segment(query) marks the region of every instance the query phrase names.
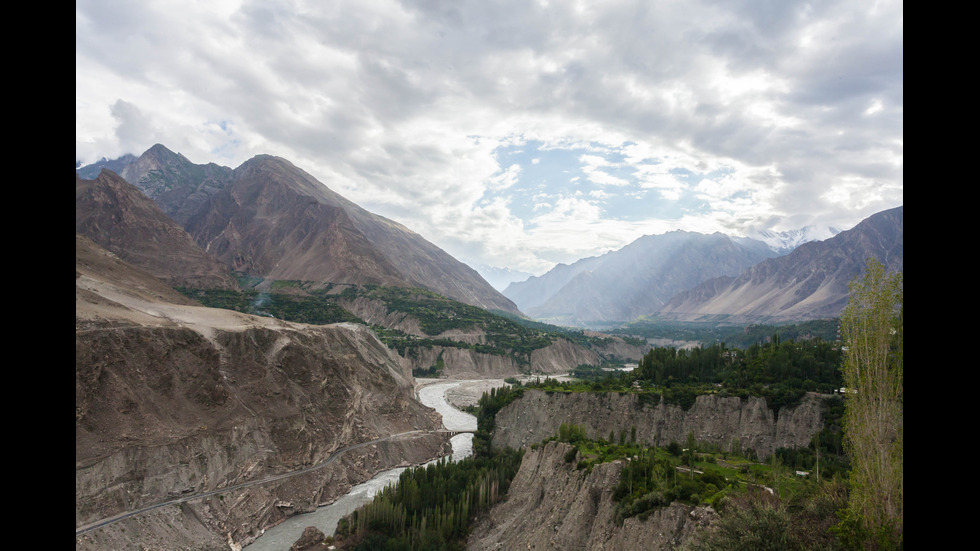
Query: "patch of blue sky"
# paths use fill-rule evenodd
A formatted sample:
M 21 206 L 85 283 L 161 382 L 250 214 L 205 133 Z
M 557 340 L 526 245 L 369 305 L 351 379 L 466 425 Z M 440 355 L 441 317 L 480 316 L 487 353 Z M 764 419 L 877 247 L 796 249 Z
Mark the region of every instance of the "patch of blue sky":
M 624 153 L 629 143 L 618 147 L 592 143 L 588 144 L 546 145 L 538 140 L 498 147 L 494 155 L 502 171 L 511 171 L 517 166 L 516 176 L 508 186 L 488 189 L 482 202 L 487 204 L 501 197 L 505 198 L 512 214 L 528 223 L 536 216 L 546 213 L 564 199 L 573 198 L 590 203 L 600 209 L 604 218 L 627 221 L 658 220 L 676 220 L 693 213 L 702 213 L 711 208 L 697 192 L 697 186 L 706 180 L 722 181 L 735 171 L 730 167 L 716 168 L 706 172 L 677 167 L 665 170 L 657 176 L 660 160 L 651 158 L 631 159 Z M 666 187 L 658 188 L 655 180 L 661 180 Z
M 499 196 L 505 196 L 508 200 L 511 212 L 521 219 L 528 220 L 550 205 L 556 198 L 589 192 L 584 172 L 578 159 L 585 150 L 575 149 L 544 149 L 541 142 L 528 142 L 518 145 L 511 145 L 498 148 L 495 153 L 498 164 L 505 171 L 515 165 L 520 169 L 515 183 L 504 189 L 489 190 L 483 200 L 489 201 Z

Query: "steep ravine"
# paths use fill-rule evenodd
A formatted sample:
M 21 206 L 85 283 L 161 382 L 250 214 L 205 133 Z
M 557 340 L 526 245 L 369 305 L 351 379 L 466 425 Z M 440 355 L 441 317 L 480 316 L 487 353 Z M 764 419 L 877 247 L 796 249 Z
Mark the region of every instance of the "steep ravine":
M 533 444 L 556 434 L 561 423 L 566 422 L 583 426 L 591 437 L 607 437 L 611 430 L 618 435 L 621 430 L 629 432 L 635 426 L 637 440 L 646 444 L 662 446 L 674 441 L 684 443 L 691 432 L 696 440 L 716 444 L 727 450 L 736 440 L 743 451 L 752 448 L 761 459 L 765 459 L 779 447 L 799 447 L 808 445 L 811 438 L 823 428 L 819 398 L 808 395 L 796 408 L 783 408 L 777 417 L 762 398 L 752 397 L 744 401 L 737 397 L 699 396 L 688 412 L 676 405 L 643 403 L 635 393 L 568 393 L 527 390 L 521 397 L 499 411 L 496 417 L 492 446 L 517 448 Z
M 674 550 L 700 527 L 707 525 L 715 514 L 710 509 L 674 503 L 653 513 L 643 521 L 636 518 L 626 518 L 621 526 L 615 523 L 615 503 L 612 499 L 612 492 L 623 466 L 623 461 L 595 465 L 591 472 L 575 469 L 575 462 L 565 462 L 564 456 L 572 445 L 558 442 L 550 442 L 535 449 L 526 450 L 519 470 L 512 483 L 506 500 L 496 506 L 472 528 L 467 544 L 468 551 L 488 551 L 530 549 L 537 551 L 558 550 L 566 551 L 647 549 L 652 550 Z

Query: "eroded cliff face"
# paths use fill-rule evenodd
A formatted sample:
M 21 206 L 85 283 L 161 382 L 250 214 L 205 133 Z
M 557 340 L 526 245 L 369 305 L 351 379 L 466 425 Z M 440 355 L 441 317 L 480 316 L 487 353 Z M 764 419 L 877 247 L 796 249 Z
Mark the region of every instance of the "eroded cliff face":
M 506 500 L 496 506 L 473 527 L 467 545 L 469 551 L 481 551 L 523 549 L 572 551 L 577 550 L 619 550 L 632 549 L 665 550 L 676 549 L 697 530 L 707 525 L 715 515 L 711 509 L 676 503 L 655 512 L 642 521 L 637 518 L 626 518 L 621 526 L 615 523 L 615 503 L 612 499 L 612 492 L 623 466 L 623 461 L 595 465 L 591 472 L 575 469 L 575 463 L 564 461 L 564 455 L 573 446 L 558 442 L 550 442 L 535 449 L 526 450 L 519 470 L 512 483 Z
M 483 353 L 470 348 L 436 346 L 411 349 L 402 360 L 404 368 L 410 372 L 416 368 L 426 369 L 436 364 L 441 354 L 444 365 L 442 376 L 456 379 L 479 378 L 502 378 L 528 372 L 540 374 L 564 374 L 580 364 L 596 365 L 601 362 L 598 354 L 565 339 L 559 339 L 552 344 L 532 352 L 529 365 L 520 365 L 513 356 Z
M 383 469 L 422 461 L 450 452 L 447 436 L 423 432 L 441 428 L 441 416 L 414 400 L 412 378 L 404 376 L 398 359 L 366 327 L 358 325 L 306 326 L 193 306 L 147 302 L 106 291 L 107 287 L 76 275 L 76 527 L 181 497 L 196 496 L 254 481 L 267 482 L 168 505 L 76 537 L 76 549 L 236 549 L 288 515 L 328 503 Z M 270 477 L 310 469 L 302 475 L 276 479 Z M 412 433 L 396 439 L 375 441 L 398 433 Z M 354 446 L 329 462 L 332 453 Z
M 409 372 L 415 368 L 426 369 L 436 364 L 441 354 L 444 365 L 441 376 L 457 379 L 478 378 L 501 378 L 517 374 L 520 370 L 516 362 L 511 356 L 483 353 L 467 348 L 433 346 L 429 348 L 418 348 L 409 350 L 401 361 Z
M 684 443 L 691 432 L 698 441 L 716 444 L 729 451 L 736 441 L 743 451 L 752 448 L 761 459 L 765 459 L 779 447 L 800 447 L 808 445 L 811 438 L 823 427 L 819 399 L 809 395 L 797 408 L 785 408 L 779 412 L 778 420 L 763 398 L 750 398 L 744 401 L 737 397 L 699 396 L 689 411 L 675 405 L 643 403 L 636 394 L 602 393 L 567 393 L 527 390 L 521 397 L 499 411 L 496 417 L 492 446 L 496 448 L 508 447 L 517 448 L 538 442 L 556 434 L 561 423 L 565 422 L 583 426 L 591 437 L 606 439 L 611 431 L 618 436 L 621 430 L 629 432 L 635 426 L 637 440 L 650 445 L 664 446 L 673 441 Z

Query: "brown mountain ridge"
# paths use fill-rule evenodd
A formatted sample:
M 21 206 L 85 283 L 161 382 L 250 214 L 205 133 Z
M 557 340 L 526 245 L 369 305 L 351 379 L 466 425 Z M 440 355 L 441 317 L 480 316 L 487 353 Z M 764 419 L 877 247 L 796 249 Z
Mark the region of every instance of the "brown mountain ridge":
M 267 279 L 359 284 L 377 284 L 423 288 L 470 305 L 519 314 L 517 306 L 482 279 L 477 272 L 401 224 L 371 213 L 336 193 L 304 171 L 283 158 L 259 154 L 233 170 L 213 164 L 198 165 L 158 144 L 121 170 L 123 177 L 156 203 L 162 212 L 180 224 L 201 248 L 232 270 Z
M 187 232 L 168 217 L 150 200 L 119 176 L 110 170 L 103 170 L 94 180 L 83 180 L 76 173 L 76 233 L 83 235 L 128 263 L 146 270 L 154 276 L 174 286 L 233 289 L 239 287 L 227 268 L 218 262 L 199 247 Z

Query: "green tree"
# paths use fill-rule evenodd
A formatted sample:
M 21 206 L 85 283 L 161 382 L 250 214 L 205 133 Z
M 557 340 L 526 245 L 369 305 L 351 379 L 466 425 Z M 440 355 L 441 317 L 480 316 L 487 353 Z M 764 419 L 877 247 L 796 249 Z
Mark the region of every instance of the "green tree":
M 858 532 L 869 535 L 864 545 L 873 548 L 892 548 L 901 546 L 903 530 L 903 344 L 903 282 L 901 273 L 888 273 L 880 262 L 869 259 L 864 274 L 851 282 L 849 302 L 842 316 L 841 324 L 846 351 L 842 368 L 844 383 L 847 389 L 844 418 L 844 446 L 851 459 L 851 490 L 844 526 L 849 524 Z

